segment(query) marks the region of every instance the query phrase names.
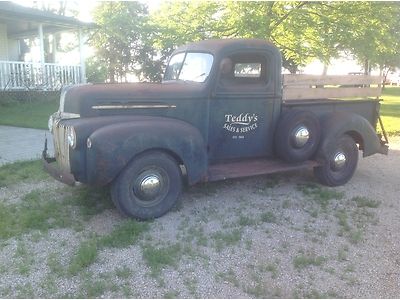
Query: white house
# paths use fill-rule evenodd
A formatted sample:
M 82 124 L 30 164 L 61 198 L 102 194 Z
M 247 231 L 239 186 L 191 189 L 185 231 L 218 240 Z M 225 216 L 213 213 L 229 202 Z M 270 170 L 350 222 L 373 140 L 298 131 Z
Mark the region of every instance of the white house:
M 83 29 L 93 26 L 91 23 L 85 23 L 71 17 L 62 16 L 49 12 L 21 6 L 14 3 L 0 1 L 0 90 L 28 90 L 32 89 L 55 90 L 60 89 L 63 85 L 81 83 L 85 83 L 85 70 L 83 50 Z M 74 65 L 69 65 L 62 62 L 56 61 L 56 57 L 55 34 L 71 31 L 77 32 L 79 37 L 80 64 Z M 27 45 L 26 43 L 27 39 L 35 39 L 39 47 L 39 56 L 38 61 L 26 60 Z M 50 51 L 45 51 L 46 46 L 52 50 L 51 55 L 48 55 Z

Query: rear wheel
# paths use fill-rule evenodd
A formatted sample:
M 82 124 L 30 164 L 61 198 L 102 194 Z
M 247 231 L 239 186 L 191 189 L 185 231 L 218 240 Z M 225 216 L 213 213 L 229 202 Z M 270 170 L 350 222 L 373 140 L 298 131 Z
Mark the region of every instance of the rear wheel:
M 345 134 L 337 140 L 329 141 L 325 151 L 322 151 L 318 154 L 318 158 L 324 162 L 322 166 L 314 168 L 314 174 L 316 177 L 322 184 L 330 186 L 338 186 L 347 183 L 352 177 L 356 169 L 358 161 L 358 148 L 354 140 L 349 135 Z
M 278 122 L 275 137 L 275 151 L 277 156 L 286 161 L 291 162 L 300 162 L 311 158 L 315 153 L 319 144 L 321 132 L 319 120 L 315 114 L 309 111 L 305 111 L 293 109 L 286 112 Z
M 111 189 L 112 198 L 117 208 L 122 214 L 144 220 L 160 217 L 170 210 L 175 204 L 181 192 L 182 184 L 181 172 L 179 166 L 175 160 L 167 154 L 159 151 L 152 151 L 141 155 L 134 159 L 124 170 L 113 183 Z

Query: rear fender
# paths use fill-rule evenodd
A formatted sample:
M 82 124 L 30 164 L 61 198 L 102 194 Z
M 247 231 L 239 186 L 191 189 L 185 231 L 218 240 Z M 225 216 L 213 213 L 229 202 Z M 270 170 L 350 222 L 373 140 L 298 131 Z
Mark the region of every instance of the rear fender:
M 343 112 L 336 112 L 323 115 L 320 120 L 322 131 L 322 138 L 320 146 L 321 151 L 326 148 L 329 142 L 337 139 L 344 134 L 350 135 L 359 145 L 361 150 L 363 150 L 363 158 L 377 153 L 384 153 L 380 140 L 371 124 L 367 120 L 361 116 L 353 113 Z
M 110 125 L 100 128 L 90 135 L 91 146 L 87 151 L 87 175 L 88 183 L 99 185 L 105 185 L 111 182 L 135 156 L 147 150 L 157 149 L 165 151 L 175 158 L 179 164 L 184 164 L 187 172 L 189 184 L 193 184 L 201 180 L 206 176 L 207 168 L 207 154 L 204 140 L 199 130 L 189 124 L 179 120 L 162 118 L 152 118 L 147 120 L 138 120 Z

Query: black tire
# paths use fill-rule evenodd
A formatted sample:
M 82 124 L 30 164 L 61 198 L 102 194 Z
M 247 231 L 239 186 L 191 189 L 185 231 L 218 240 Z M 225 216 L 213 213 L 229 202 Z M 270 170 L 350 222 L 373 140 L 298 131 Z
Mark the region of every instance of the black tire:
M 293 109 L 288 111 L 282 116 L 278 122 L 276 131 L 275 132 L 275 152 L 277 156 L 286 161 L 291 163 L 304 161 L 313 157 L 317 150 L 320 142 L 321 132 L 320 122 L 315 114 L 309 111 L 305 111 Z M 295 137 L 297 132 L 303 128 L 305 128 L 308 132 L 308 140 L 303 144 L 299 145 Z
M 321 150 L 318 154 L 318 159 L 322 160 L 324 165 L 314 168 L 314 176 L 323 184 L 329 186 L 339 186 L 348 182 L 353 176 L 357 166 L 359 153 L 358 152 L 358 148 L 354 140 L 349 135 L 345 134 L 338 139 L 329 141 L 325 151 Z M 345 161 L 343 165 L 339 166 L 335 165 L 335 157 L 340 154 L 341 152 L 345 157 Z
M 146 220 L 160 217 L 170 210 L 175 204 L 182 190 L 182 180 L 181 171 L 178 164 L 172 157 L 165 153 L 160 151 L 151 151 L 138 156 L 126 167 L 113 183 L 111 187 L 111 194 L 114 203 L 119 211 L 124 215 L 142 220 Z

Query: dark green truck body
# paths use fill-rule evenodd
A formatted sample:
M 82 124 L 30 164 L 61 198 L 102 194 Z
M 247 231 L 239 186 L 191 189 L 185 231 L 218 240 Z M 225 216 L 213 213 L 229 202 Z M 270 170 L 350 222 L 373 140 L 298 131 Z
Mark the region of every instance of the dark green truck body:
M 55 142 L 55 154 L 58 165 L 57 171 L 51 167 L 44 152 L 46 169 L 56 178 L 70 184 L 75 181 L 98 186 L 112 184 L 117 177 L 137 156 L 149 151 L 163 151 L 175 160 L 182 168 L 189 184 L 205 181 L 267 173 L 304 167 L 314 167 L 322 163 L 314 155 L 305 161 L 294 163 L 282 162 L 276 152 L 275 139 L 278 122 L 288 110 L 300 110 L 312 112 L 321 124 L 321 139 L 318 143 L 323 144 L 325 135 L 350 134 L 367 156 L 376 153 L 387 153 L 387 148 L 377 135 L 375 131 L 379 114 L 379 100 L 356 100 L 348 101 L 331 99 L 282 101 L 281 54 L 273 44 L 261 40 L 249 39 L 230 40 L 212 40 L 189 44 L 178 49 L 174 52 L 163 83 L 91 84 L 65 87 L 62 92 L 59 111 L 53 115 L 49 125 L 53 133 Z M 222 66 L 227 56 L 234 65 L 229 82 L 224 82 Z M 193 75 L 191 70 L 183 71 L 187 59 L 203 73 Z M 184 73 L 190 80 L 177 78 Z M 173 63 L 182 58 L 181 65 Z M 263 162 L 268 161 L 264 168 Z M 176 66 L 182 68 L 177 71 Z

